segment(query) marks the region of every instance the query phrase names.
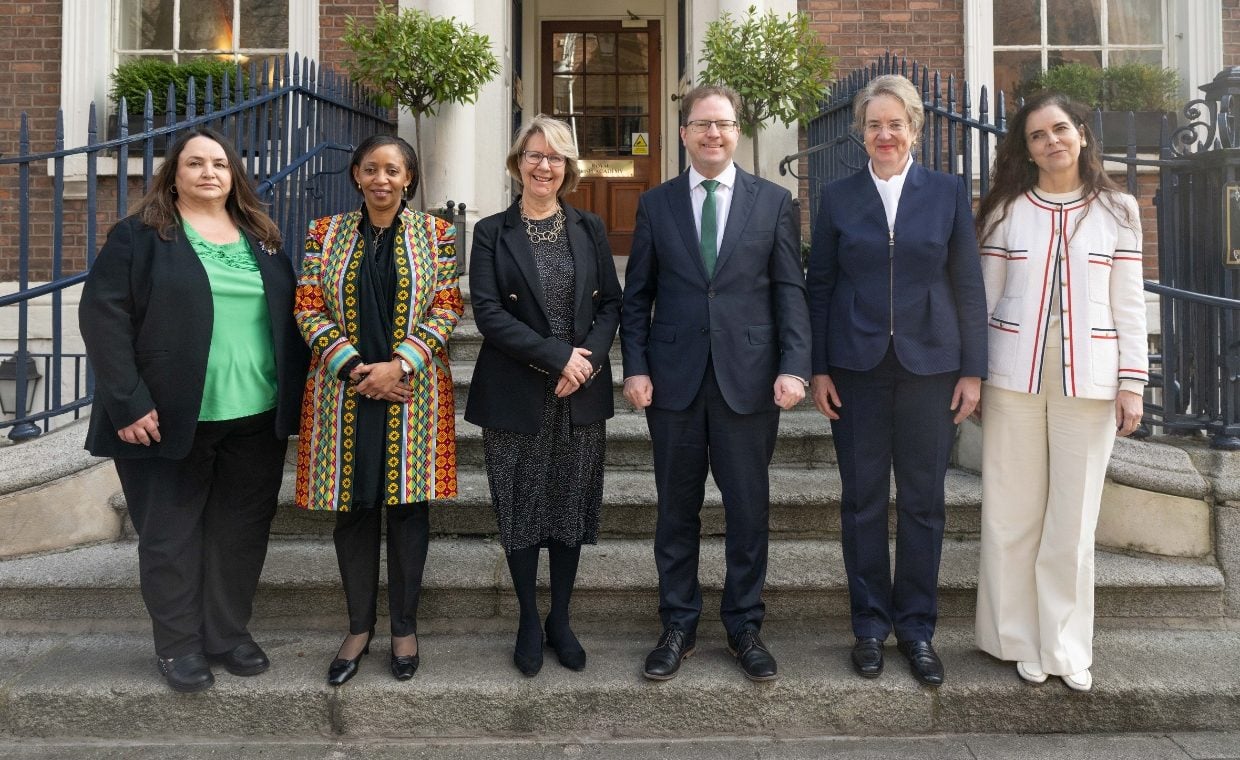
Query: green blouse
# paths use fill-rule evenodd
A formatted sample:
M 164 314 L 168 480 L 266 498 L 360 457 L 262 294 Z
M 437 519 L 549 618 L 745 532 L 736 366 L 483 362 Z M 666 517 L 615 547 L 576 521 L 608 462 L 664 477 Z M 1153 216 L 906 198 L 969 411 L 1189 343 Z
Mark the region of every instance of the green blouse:
M 215 421 L 235 419 L 260 413 L 276 407 L 277 378 L 271 322 L 262 281 L 256 259 L 244 234 L 234 243 L 216 244 L 206 240 L 184 221 L 181 226 L 208 275 L 212 295 L 214 316 L 204 389 L 199 415 L 199 421 Z

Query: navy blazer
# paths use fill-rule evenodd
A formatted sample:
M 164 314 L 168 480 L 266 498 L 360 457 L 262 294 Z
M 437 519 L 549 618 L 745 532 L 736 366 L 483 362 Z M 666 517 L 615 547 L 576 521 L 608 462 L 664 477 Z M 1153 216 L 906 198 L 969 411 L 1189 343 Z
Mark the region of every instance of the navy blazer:
M 879 364 L 892 342 L 900 364 L 915 375 L 958 371 L 961 376 L 985 377 L 987 368 L 986 301 L 969 195 L 963 179 L 912 164 L 899 199 L 893 234 L 889 234 L 883 203 L 867 167 L 843 179 L 824 184 L 814 226 L 808 276 L 808 287 L 813 335 L 813 374 L 829 374 L 831 367 L 866 372 Z
M 86 447 L 95 456 L 183 459 L 189 453 L 196 430 L 204 385 L 213 324 L 213 302 L 208 274 L 179 225 L 174 227 L 174 239 L 166 240 L 134 215 L 114 225 L 86 280 L 79 308 L 80 329 L 96 379 Z M 277 374 L 277 406 L 273 435 L 282 439 L 297 433 L 301 398 L 310 354 L 293 321 L 294 271 L 290 260 L 281 250 L 267 255 L 253 236 L 243 230 L 254 253 L 262 280 L 271 322 Z M 125 443 L 116 432 L 155 409 L 158 413 L 161 441 L 147 446 Z
M 734 412 L 746 414 L 775 410 L 773 383 L 780 373 L 808 379 L 810 368 L 810 333 L 794 206 L 788 190 L 737 168 L 736 182 L 713 278 L 708 277 L 699 250 L 687 172 L 641 195 L 625 283 L 621 330 L 625 376 L 650 375 L 653 387 L 653 407 L 675 411 L 684 410 L 698 393 L 710 360 L 725 401 Z
M 553 337 L 533 252 L 520 213 L 518 199 L 507 210 L 480 220 L 474 228 L 469 270 L 470 296 L 475 319 L 483 338 L 470 389 L 465 419 L 480 426 L 535 435 L 540 429 L 547 376 L 559 376 L 576 346 L 588 348 L 594 373 L 587 385 L 569 396 L 572 425 L 581 426 L 611 417 L 615 413 L 609 353 L 619 323 L 621 291 L 604 225 L 598 216 L 563 204 L 568 241 L 574 260 L 574 335 L 572 345 Z

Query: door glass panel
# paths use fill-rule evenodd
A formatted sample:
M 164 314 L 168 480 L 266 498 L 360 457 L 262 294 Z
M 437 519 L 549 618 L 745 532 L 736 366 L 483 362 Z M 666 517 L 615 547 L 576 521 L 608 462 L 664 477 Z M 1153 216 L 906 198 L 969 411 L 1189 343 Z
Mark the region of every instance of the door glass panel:
M 646 75 L 624 75 L 617 77 L 619 94 L 618 106 L 621 113 L 646 113 L 649 109 L 648 79 Z
M 1040 0 L 995 0 L 993 8 L 993 40 L 995 45 L 1040 45 Z
M 1100 14 L 1100 0 L 1047 0 L 1047 39 L 1049 45 L 1101 45 Z
M 1161 9 L 1159 0 L 1110 0 L 1108 8 L 1108 31 L 1110 44 L 1162 44 L 1163 38 Z M 1157 62 L 1161 66 L 1161 56 Z
M 616 121 L 614 117 L 591 117 L 580 119 L 579 122 L 582 126 L 582 143 L 580 147 L 582 155 L 613 155 L 619 152 L 616 137 Z
M 616 71 L 617 56 L 616 51 L 616 33 L 586 33 L 586 71 L 590 73 L 612 73 Z
M 582 87 L 583 77 L 563 74 L 553 76 L 554 96 L 553 115 L 561 115 L 580 112 L 584 106 Z
M 620 72 L 646 72 L 649 58 L 648 43 L 648 33 L 619 33 L 618 38 L 618 66 Z
M 616 102 L 616 77 L 608 75 L 585 76 L 586 103 L 585 108 L 595 111 L 603 110 L 614 111 Z
M 187 50 L 204 49 L 232 49 L 232 17 L 233 5 L 232 0 L 181 0 L 180 34 L 181 33 L 180 47 Z
M 634 138 L 634 133 L 645 133 L 644 137 L 648 141 L 645 150 L 638 155 L 649 155 L 650 151 L 649 140 L 649 118 L 644 116 L 620 116 L 619 121 L 620 132 L 619 137 L 619 153 L 626 155 L 632 154 L 632 146 Z
M 576 33 L 554 33 L 553 38 L 553 54 L 555 58 L 553 62 L 553 69 L 556 73 L 575 72 L 583 71 L 583 62 L 584 58 L 583 49 L 584 35 Z

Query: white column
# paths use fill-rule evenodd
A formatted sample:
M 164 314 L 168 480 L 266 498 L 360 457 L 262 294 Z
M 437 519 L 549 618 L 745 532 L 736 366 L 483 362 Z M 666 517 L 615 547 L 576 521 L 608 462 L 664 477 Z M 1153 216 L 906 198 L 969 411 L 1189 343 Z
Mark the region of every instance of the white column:
M 95 102 L 99 140 L 103 137 L 108 82 L 107 73 L 112 70 L 111 52 L 112 26 L 111 21 L 112 3 L 95 0 L 62 0 L 62 26 L 61 107 L 64 111 L 65 129 L 65 143 L 67 147 L 78 147 L 86 144 L 89 104 Z M 82 161 L 82 172 L 86 164 Z

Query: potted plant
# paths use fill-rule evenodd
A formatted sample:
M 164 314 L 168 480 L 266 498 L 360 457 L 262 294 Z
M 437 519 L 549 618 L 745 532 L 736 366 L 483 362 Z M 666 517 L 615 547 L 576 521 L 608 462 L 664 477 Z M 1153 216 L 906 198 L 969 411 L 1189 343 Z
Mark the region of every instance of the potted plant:
M 1178 76 L 1175 70 L 1144 63 L 1116 64 L 1103 69 L 1080 63 L 1069 63 L 1055 66 L 1018 88 L 1018 95 L 1027 96 L 1042 90 L 1061 92 L 1093 109 L 1101 110 L 1102 143 L 1113 150 L 1122 150 L 1128 146 L 1127 113 L 1134 112 L 1135 144 L 1138 149 L 1157 150 L 1160 144 L 1162 118 L 1166 115 L 1173 119 L 1178 87 Z M 1090 125 L 1097 131 L 1097 122 Z
M 224 80 L 234 84 L 239 67 L 237 63 L 211 58 L 194 59 L 180 63 L 151 58 L 126 60 L 111 75 L 112 86 L 109 95 L 115 111 L 109 118 L 109 137 L 119 137 L 118 116 L 121 100 L 125 101 L 130 134 L 141 132 L 143 128 L 143 113 L 147 91 L 152 94 L 152 112 L 159 127 L 168 110 L 167 92 L 170 85 L 175 89 L 174 105 L 175 113 L 179 118 L 186 113 L 188 84 L 191 78 L 195 80 L 196 94 L 195 107 L 202 114 L 206 104 L 206 83 L 209 76 L 213 81 L 212 102 L 218 106 L 221 101 Z

